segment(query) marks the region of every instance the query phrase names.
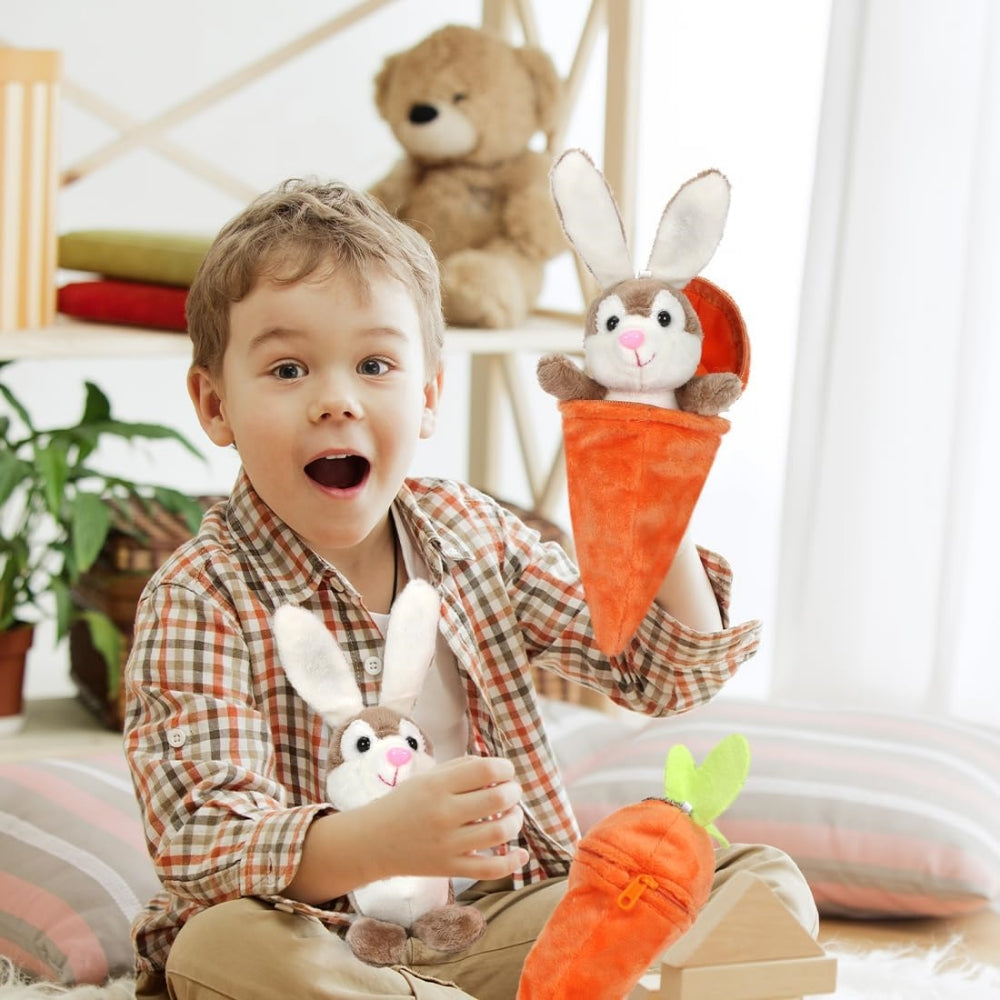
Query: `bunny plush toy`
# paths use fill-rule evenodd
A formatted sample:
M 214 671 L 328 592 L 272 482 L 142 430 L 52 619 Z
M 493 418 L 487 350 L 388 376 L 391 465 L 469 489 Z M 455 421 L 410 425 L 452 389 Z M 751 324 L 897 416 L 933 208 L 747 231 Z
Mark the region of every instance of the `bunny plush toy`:
M 543 388 L 560 399 L 602 399 L 642 402 L 714 416 L 727 409 L 742 394 L 743 382 L 734 372 L 696 373 L 701 362 L 703 334 L 700 316 L 683 290 L 712 258 L 722 235 L 730 200 L 730 184 L 718 170 L 707 170 L 685 183 L 668 203 L 662 215 L 646 270 L 636 277 L 617 204 L 604 177 L 583 150 L 570 149 L 557 160 L 550 173 L 551 190 L 565 234 L 602 289 L 589 306 L 585 321 L 584 347 L 585 361 L 582 373 L 565 355 L 550 355 L 539 360 L 538 377 Z
M 289 604 L 276 610 L 273 625 L 281 665 L 294 689 L 332 727 L 334 751 L 326 789 L 329 802 L 338 810 L 356 808 L 389 793 L 407 778 L 434 765 L 430 743 L 410 715 L 433 657 L 440 611 L 439 597 L 429 582 L 412 579 L 399 595 L 389 619 L 383 661 L 383 682 L 379 706 L 365 707 L 352 667 L 328 630 L 314 614 Z M 354 889 L 349 898 L 357 914 L 345 936 L 356 956 L 372 965 L 401 964 L 410 934 L 434 949 L 447 953 L 462 951 L 479 938 L 486 928 L 480 911 L 456 904 L 450 878 L 395 876 Z
M 729 422 L 720 416 L 742 395 L 749 370 L 749 346 L 742 318 L 726 292 L 697 275 L 712 259 L 722 235 L 730 203 L 730 183 L 718 170 L 706 170 L 683 184 L 663 210 L 646 269 L 636 275 L 617 204 L 605 178 L 584 151 L 570 148 L 557 159 L 550 172 L 550 187 L 566 237 L 600 288 L 586 310 L 582 369 L 565 354 L 545 355 L 537 365 L 539 385 L 559 400 L 574 544 L 598 646 L 608 655 L 620 654 L 642 620 L 674 558 Z

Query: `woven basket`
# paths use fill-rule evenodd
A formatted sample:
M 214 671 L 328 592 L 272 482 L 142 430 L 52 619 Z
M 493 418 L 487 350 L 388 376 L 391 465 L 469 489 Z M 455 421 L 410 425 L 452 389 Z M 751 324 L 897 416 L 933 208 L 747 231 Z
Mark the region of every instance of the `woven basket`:
M 99 558 L 91 570 L 82 575 L 72 592 L 74 601 L 79 608 L 101 611 L 110 617 L 123 636 L 119 677 L 130 652 L 137 604 L 145 584 L 156 570 L 191 534 L 184 520 L 155 503 L 132 498 L 127 501 L 114 501 L 111 505 L 111 528 Z M 70 675 L 77 687 L 81 700 L 111 729 L 121 729 L 123 721 L 121 685 L 110 686 L 106 663 L 91 642 L 88 628 L 84 622 L 76 622 L 70 629 Z M 198 497 L 206 508 L 221 498 L 217 496 Z

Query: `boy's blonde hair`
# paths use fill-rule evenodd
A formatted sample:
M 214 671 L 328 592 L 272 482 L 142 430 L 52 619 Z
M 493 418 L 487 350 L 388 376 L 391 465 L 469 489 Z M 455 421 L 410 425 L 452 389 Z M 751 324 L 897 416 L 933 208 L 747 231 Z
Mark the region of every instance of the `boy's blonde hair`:
M 338 182 L 291 179 L 260 196 L 222 228 L 201 263 L 188 294 L 186 309 L 188 328 L 193 344 L 193 364 L 217 373 L 228 345 L 230 305 L 243 299 L 261 278 L 287 283 L 299 282 L 325 267 L 347 268 L 366 294 L 369 290 L 368 274 L 375 268 L 400 281 L 411 294 L 420 318 L 428 380 L 438 371 L 442 355 L 444 324 L 441 306 L 440 277 L 437 261 L 427 241 L 409 226 L 392 216 L 371 196 Z

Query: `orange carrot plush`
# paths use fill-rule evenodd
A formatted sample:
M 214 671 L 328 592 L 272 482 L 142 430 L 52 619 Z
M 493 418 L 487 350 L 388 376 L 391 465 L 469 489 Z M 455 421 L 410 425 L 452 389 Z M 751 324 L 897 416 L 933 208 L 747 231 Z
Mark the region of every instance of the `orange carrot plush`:
M 647 611 L 673 560 L 729 422 L 718 415 L 741 395 L 749 370 L 749 347 L 742 318 L 729 296 L 695 274 L 710 261 L 721 236 L 729 204 L 729 183 L 719 171 L 706 171 L 683 185 L 664 210 L 646 271 L 636 278 L 617 206 L 604 177 L 582 150 L 568 150 L 551 170 L 551 188 L 565 233 L 602 288 L 586 313 L 583 370 L 565 355 L 548 355 L 538 363 L 540 385 L 560 400 L 574 546 L 599 648 L 609 655 L 620 653 Z
M 691 925 L 710 892 L 714 873 L 714 854 L 710 835 L 726 843 L 712 822 L 734 801 L 745 781 L 749 766 L 749 747 L 743 737 L 735 734 L 718 743 L 699 768 L 684 746 L 675 746 L 669 753 L 665 770 L 666 798 L 648 799 L 621 808 L 593 826 L 581 840 L 570 869 L 567 891 L 529 952 L 522 973 L 516 1000 L 623 1000 L 658 956 Z

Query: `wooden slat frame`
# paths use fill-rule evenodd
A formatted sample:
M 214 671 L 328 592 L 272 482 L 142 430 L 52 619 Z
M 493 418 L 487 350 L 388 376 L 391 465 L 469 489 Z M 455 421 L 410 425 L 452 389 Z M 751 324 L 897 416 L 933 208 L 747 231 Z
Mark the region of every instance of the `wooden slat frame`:
M 61 60 L 58 51 L 2 48 L 0 52 L 0 330 L 42 327 L 52 322 L 55 312 L 56 230 L 56 148 Z

